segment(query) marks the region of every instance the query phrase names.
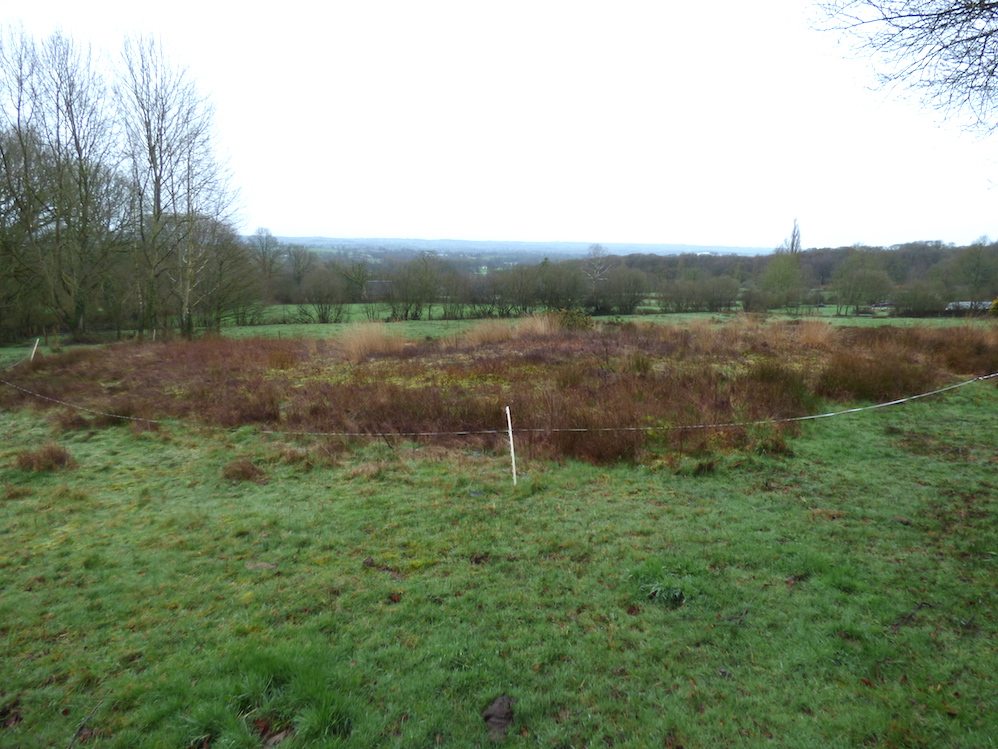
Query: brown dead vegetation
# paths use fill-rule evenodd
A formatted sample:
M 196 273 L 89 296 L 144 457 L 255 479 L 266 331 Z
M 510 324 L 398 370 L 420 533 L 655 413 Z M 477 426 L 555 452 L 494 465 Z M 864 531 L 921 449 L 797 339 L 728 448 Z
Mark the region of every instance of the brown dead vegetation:
M 50 442 L 37 450 L 20 452 L 16 457 L 16 465 L 20 470 L 28 472 L 51 472 L 63 469 L 75 468 L 77 463 L 71 453 L 66 449 L 54 443 Z
M 637 459 L 648 448 L 708 454 L 720 449 L 743 448 L 771 451 L 796 424 L 705 428 L 701 425 L 799 417 L 824 407 L 821 399 L 883 401 L 925 392 L 963 377 L 998 372 L 998 332 L 993 328 L 836 328 L 817 321 L 765 324 L 748 317 L 724 326 L 705 321 L 688 327 L 633 323 L 570 329 L 543 321 L 479 326 L 461 338 L 444 341 L 402 341 L 384 324 L 344 332 L 338 341 L 232 340 L 215 337 L 197 341 L 122 345 L 36 360 L 16 381 L 21 388 L 95 411 L 138 419 L 172 418 L 221 427 L 253 425 L 288 433 L 371 435 L 490 449 L 503 441 L 505 405 L 511 406 L 519 442 L 534 455 L 605 462 Z M 61 429 L 100 428 L 121 420 L 90 414 L 80 419 L 63 413 L 55 418 Z M 0 390 L 0 405 L 49 407 L 55 405 L 10 388 Z

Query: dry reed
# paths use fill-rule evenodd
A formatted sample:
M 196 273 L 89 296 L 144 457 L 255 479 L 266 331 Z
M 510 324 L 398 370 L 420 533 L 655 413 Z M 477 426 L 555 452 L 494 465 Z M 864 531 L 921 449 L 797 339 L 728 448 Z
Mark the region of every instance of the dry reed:
M 401 334 L 382 323 L 360 323 L 348 326 L 339 337 L 339 342 L 348 361 L 356 364 L 364 361 L 372 356 L 397 354 L 403 351 L 407 344 L 407 340 Z

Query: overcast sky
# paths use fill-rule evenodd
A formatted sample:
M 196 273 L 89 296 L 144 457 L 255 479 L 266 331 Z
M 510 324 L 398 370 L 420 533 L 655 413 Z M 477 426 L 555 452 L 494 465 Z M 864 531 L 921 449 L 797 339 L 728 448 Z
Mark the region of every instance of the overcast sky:
M 886 92 L 871 90 L 872 75 L 865 61 L 848 58 L 833 36 L 809 29 L 814 4 L 805 0 L 717 0 L 709 5 L 656 1 L 516 0 L 333 0 L 252 5 L 210 0 L 145 3 L 134 0 L 44 0 L 32 4 L 0 0 L 0 21 L 21 23 L 41 37 L 58 28 L 75 39 L 117 52 L 125 33 L 155 32 L 214 102 L 220 142 L 240 191 L 240 228 L 245 234 L 265 226 L 278 236 L 374 237 L 675 243 L 772 248 L 783 242 L 797 217 L 805 247 L 895 243 L 928 238 L 966 245 L 985 233 L 998 239 L 998 140 L 981 140 Z

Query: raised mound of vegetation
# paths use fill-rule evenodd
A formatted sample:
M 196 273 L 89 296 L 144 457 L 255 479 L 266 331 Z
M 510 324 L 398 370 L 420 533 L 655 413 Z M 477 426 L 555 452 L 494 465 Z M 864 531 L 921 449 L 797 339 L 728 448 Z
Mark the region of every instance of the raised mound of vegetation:
M 456 337 L 410 342 L 382 323 L 347 327 L 338 338 L 288 340 L 211 338 L 162 344 L 126 344 L 37 359 L 8 376 L 24 390 L 6 388 L 0 395 L 5 406 L 57 407 L 66 402 L 79 406 L 54 417 L 67 429 L 113 424 L 123 416 L 142 428 L 166 418 L 225 428 L 253 425 L 271 431 L 325 436 L 342 444 L 359 435 L 488 446 L 503 437 L 503 408 L 511 406 L 525 451 L 534 456 L 578 458 L 598 463 L 640 460 L 650 452 L 700 452 L 775 444 L 794 423 L 776 422 L 764 428 L 731 425 L 799 417 L 817 411 L 825 402 L 882 401 L 925 392 L 963 377 L 998 372 L 998 331 L 994 327 L 910 328 L 835 328 L 821 321 L 792 321 L 763 325 L 749 317 L 722 326 L 700 321 L 686 327 L 628 323 L 596 325 L 579 315 L 557 313 L 514 323 L 489 320 Z

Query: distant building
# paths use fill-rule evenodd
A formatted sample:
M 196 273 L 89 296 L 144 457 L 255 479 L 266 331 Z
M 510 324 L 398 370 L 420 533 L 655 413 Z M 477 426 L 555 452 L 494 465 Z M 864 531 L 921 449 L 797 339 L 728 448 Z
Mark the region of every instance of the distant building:
M 945 310 L 948 312 L 973 311 L 985 312 L 989 310 L 992 304 L 992 301 L 955 301 L 947 304 Z

